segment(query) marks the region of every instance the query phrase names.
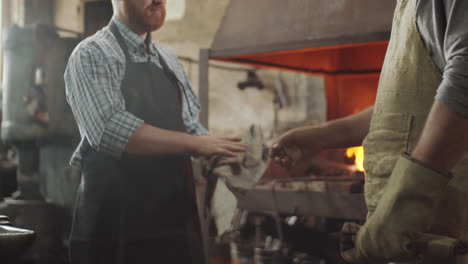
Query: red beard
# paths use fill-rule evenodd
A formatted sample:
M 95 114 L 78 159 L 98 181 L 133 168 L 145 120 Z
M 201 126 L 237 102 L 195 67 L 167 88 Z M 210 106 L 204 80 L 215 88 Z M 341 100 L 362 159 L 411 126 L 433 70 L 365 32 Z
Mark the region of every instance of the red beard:
M 152 5 L 149 6 L 143 9 L 142 7 L 136 5 L 130 1 L 124 1 L 126 11 L 127 11 L 129 22 L 136 27 L 145 31 L 146 32 L 152 32 L 162 27 L 165 21 L 166 13 L 165 5 L 161 4 L 160 5 L 156 4 L 156 1 L 153 1 Z

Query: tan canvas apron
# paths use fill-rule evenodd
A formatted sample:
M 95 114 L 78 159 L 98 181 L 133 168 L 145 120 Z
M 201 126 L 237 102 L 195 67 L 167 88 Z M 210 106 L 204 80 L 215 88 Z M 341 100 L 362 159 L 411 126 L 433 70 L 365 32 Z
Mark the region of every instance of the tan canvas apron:
M 392 35 L 384 63 L 369 133 L 364 141 L 366 178 L 365 193 L 370 216 L 375 209 L 383 193 L 386 183 L 401 152 L 411 152 L 415 146 L 420 135 L 434 100 L 438 88 L 442 80 L 442 76 L 425 47 L 417 28 L 416 21 L 416 0 L 398 0 L 393 22 Z M 466 231 L 466 216 L 468 201 L 465 191 L 468 186 L 468 159 L 466 155 L 453 171 L 455 178 L 451 181 L 449 190 L 438 211 L 433 228 L 433 232 L 462 239 L 467 238 Z M 451 263 L 468 263 L 468 261 L 461 259 L 451 261 Z M 442 263 L 436 260 L 425 260 L 419 263 Z

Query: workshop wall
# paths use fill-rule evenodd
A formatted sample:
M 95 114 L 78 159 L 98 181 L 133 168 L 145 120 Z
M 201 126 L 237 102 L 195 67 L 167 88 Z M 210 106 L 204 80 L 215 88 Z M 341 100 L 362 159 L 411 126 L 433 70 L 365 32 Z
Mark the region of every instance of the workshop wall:
M 237 83 L 246 79 L 246 72 L 233 71 L 220 69 L 215 66 L 210 68 L 210 94 L 209 98 L 210 108 L 210 131 L 214 134 L 224 135 L 229 134 L 240 134 L 248 128 L 253 123 L 260 125 L 263 129 L 267 137 L 273 134 L 275 114 L 273 103 L 275 83 L 280 76 L 286 83 L 288 96 L 290 100 L 290 106 L 280 110 L 278 114 L 278 126 L 280 130 L 306 122 L 311 123 L 324 122 L 326 105 L 322 78 L 301 74 L 268 70 L 262 70 L 258 71 L 259 78 L 265 83 L 265 89 L 261 91 L 253 88 L 242 91 L 237 88 Z M 192 58 L 198 61 L 199 49 L 209 47 L 223 17 L 224 11 L 228 4 L 229 0 L 209 0 L 191 1 L 185 0 L 186 4 L 185 16 L 180 20 L 169 21 L 162 30 L 156 33 L 154 38 L 172 47 L 179 56 Z M 198 64 L 184 62 L 189 75 L 196 89 L 198 89 Z M 244 66 L 215 62 L 211 61 L 211 65 L 219 65 L 236 68 L 240 68 Z

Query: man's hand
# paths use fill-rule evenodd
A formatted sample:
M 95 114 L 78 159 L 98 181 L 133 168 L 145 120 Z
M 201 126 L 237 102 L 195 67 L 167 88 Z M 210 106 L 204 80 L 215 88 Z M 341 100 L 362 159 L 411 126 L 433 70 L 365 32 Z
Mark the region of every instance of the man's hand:
M 324 149 L 322 138 L 321 128 L 317 127 L 304 127 L 300 128 L 294 129 L 282 135 L 278 139 L 272 146 L 270 150 L 270 158 L 276 163 L 284 167 L 289 168 L 293 167 L 301 161 L 318 153 Z
M 248 147 L 244 144 L 240 143 L 241 139 L 234 137 L 218 137 L 206 135 L 200 136 L 194 136 L 191 149 L 191 153 L 196 156 L 203 156 L 208 157 L 213 156 L 236 157 L 237 153 L 241 153 L 246 151 Z

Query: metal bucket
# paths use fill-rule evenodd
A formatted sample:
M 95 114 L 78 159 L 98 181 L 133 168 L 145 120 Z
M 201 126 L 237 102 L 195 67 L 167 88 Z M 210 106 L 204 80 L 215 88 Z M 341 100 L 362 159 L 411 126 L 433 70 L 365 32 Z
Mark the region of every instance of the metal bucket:
M 280 250 L 272 249 L 255 248 L 254 253 L 254 264 L 288 264 L 290 263 L 290 259 L 286 257 L 282 254 Z
M 231 242 L 230 244 L 231 260 L 231 264 L 254 264 L 254 256 L 253 247 L 247 243 L 245 244 L 241 243 Z

